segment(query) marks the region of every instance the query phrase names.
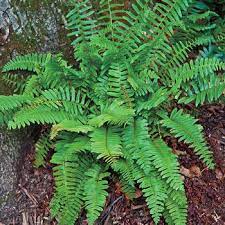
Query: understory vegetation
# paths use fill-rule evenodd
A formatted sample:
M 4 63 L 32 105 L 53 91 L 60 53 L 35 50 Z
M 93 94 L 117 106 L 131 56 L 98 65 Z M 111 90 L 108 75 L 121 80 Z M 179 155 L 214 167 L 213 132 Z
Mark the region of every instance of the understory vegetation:
M 108 180 L 112 174 L 116 174 L 120 182 L 123 191 L 129 199 L 134 198 L 137 185 L 141 189 L 155 224 L 157 224 L 163 216 L 169 225 L 185 225 L 187 221 L 187 200 L 177 157 L 165 141 L 165 137 L 172 136 L 190 146 L 210 170 L 215 166 L 212 154 L 205 140 L 202 127 L 189 109 L 188 104 L 200 105 L 222 100 L 225 88 L 224 73 L 225 66 L 224 57 L 224 44 L 225 36 L 222 3 L 218 2 L 215 7 L 214 1 L 172 0 L 155 1 L 150 0 L 121 1 L 105 0 L 97 1 L 85 0 L 70 1 L 70 11 L 67 16 L 67 26 L 73 39 L 74 53 L 74 66 L 69 64 L 62 55 L 42 54 L 36 53 L 15 57 L 2 68 L 3 80 L 14 89 L 14 94 L 9 96 L 0 96 L 0 120 L 2 125 L 7 125 L 9 129 L 19 129 L 35 124 L 44 126 L 44 130 L 36 144 L 36 167 L 44 166 L 49 149 L 55 150 L 50 162 L 54 165 L 55 191 L 50 207 L 52 215 L 63 225 L 73 225 L 84 208 L 89 225 L 94 224 L 104 207 L 109 187 Z M 219 15 L 215 8 L 220 7 Z

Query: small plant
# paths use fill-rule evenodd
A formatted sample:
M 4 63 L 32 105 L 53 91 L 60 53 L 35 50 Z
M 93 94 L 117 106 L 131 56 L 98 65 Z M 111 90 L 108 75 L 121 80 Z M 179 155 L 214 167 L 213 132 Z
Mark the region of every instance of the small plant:
M 203 42 L 198 37 L 180 41 L 173 39 L 177 27 L 183 22 L 182 16 L 189 8 L 190 0 L 168 0 L 154 4 L 149 0 L 137 0 L 128 11 L 123 5 L 111 1 L 101 0 L 96 10 L 92 9 L 91 0 L 75 1 L 74 7 L 67 16 L 68 28 L 72 30 L 71 36 L 76 36 L 73 44 L 75 48 L 75 59 L 80 65 L 75 69 L 64 60 L 61 55 L 41 54 L 32 54 L 16 57 L 3 67 L 3 79 L 14 87 L 16 91 L 13 96 L 0 96 L 1 122 L 7 124 L 10 129 L 22 128 L 34 124 L 48 125 L 49 131 L 42 135 L 36 145 L 36 166 L 42 166 L 49 148 L 55 148 L 51 161 L 54 165 L 55 193 L 51 203 L 51 213 L 62 225 L 72 225 L 79 216 L 82 208 L 86 209 L 88 224 L 94 224 L 103 209 L 107 195 L 108 184 L 107 180 L 113 170 L 117 174 L 126 195 L 133 199 L 136 185 L 140 186 L 156 225 L 163 215 L 168 224 L 185 225 L 187 218 L 187 202 L 183 182 L 180 175 L 177 157 L 163 140 L 167 136 L 174 136 L 180 141 L 187 143 L 210 169 L 214 168 L 213 158 L 203 136 L 202 128 L 185 108 L 185 104 L 194 102 L 196 106 L 217 100 L 222 96 L 225 88 L 224 75 L 220 72 L 225 69 L 225 63 L 216 57 L 206 58 L 194 57 L 189 60 L 189 54 L 197 45 L 200 49 Z M 10 72 L 20 70 L 28 71 L 31 75 L 23 75 L 22 80 L 18 82 L 19 75 Z

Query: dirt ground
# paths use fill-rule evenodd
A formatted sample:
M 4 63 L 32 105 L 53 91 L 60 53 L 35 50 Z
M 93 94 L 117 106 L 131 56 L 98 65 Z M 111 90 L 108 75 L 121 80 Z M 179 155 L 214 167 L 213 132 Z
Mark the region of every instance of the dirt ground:
M 217 168 L 213 171 L 206 169 L 200 161 L 186 145 L 177 143 L 175 139 L 168 138 L 167 143 L 173 147 L 175 153 L 179 155 L 181 166 L 181 171 L 185 180 L 185 186 L 189 204 L 188 213 L 188 225 L 221 225 L 225 224 L 225 105 L 210 105 L 205 106 L 201 109 L 199 121 L 203 126 L 205 131 L 205 135 L 214 154 Z M 33 149 L 31 148 L 25 156 L 23 165 L 21 169 L 21 177 L 19 183 L 17 196 L 20 207 L 19 208 L 18 216 L 12 219 L 12 224 L 35 225 L 44 225 L 57 224 L 55 220 L 51 220 L 48 206 L 53 192 L 53 180 L 51 172 L 51 165 L 49 164 L 44 168 L 38 169 L 34 169 L 32 165 L 33 157 Z M 119 192 L 116 184 L 111 184 L 111 191 L 106 204 L 105 209 L 100 218 L 97 224 L 102 225 L 154 225 L 140 191 L 137 191 L 138 198 L 131 202 L 129 201 Z M 88 224 L 82 215 L 77 224 L 82 225 Z M 160 225 L 165 225 L 164 221 L 160 221 Z

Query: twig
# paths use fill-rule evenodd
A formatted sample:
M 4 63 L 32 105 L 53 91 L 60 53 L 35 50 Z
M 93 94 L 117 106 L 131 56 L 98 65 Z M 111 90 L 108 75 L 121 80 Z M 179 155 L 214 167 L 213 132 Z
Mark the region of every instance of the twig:
M 123 199 L 123 196 L 121 196 L 119 197 L 109 205 L 105 212 L 104 214 L 103 212 L 102 219 L 100 221 L 101 224 L 104 220 L 106 220 L 112 209 L 115 204 L 122 199 Z
M 19 186 L 21 189 L 32 202 L 36 205 L 38 205 L 38 202 L 34 196 L 27 191 L 27 189 L 26 189 L 19 184 Z

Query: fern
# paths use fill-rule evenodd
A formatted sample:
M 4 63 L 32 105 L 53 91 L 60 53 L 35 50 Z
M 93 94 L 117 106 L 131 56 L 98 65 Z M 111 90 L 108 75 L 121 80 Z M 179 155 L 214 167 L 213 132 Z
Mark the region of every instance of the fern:
M 44 165 L 47 154 L 49 150 L 52 146 L 52 142 L 49 138 L 49 134 L 48 133 L 44 133 L 38 140 L 35 145 L 35 159 L 34 163 L 35 167 L 39 167 Z
M 70 30 L 71 28 L 72 32 L 68 35 L 73 36 L 77 37 L 76 38 L 71 44 L 75 45 L 81 42 L 85 42 L 89 40 L 96 32 L 96 20 L 91 18 L 93 17 L 94 12 L 91 5 L 89 1 L 87 0 L 81 2 L 77 0 L 73 3 L 74 8 L 67 14 L 68 25 L 67 25 Z
M 31 102 L 33 100 L 32 97 L 27 96 L 23 95 L 18 95 L 6 96 L 2 96 L 1 94 L 0 99 L 0 111 L 3 111 L 15 109 L 19 107 L 22 107 L 23 104 Z
M 171 153 L 171 149 L 160 139 L 159 139 L 152 142 L 150 144 L 150 160 L 151 158 L 153 164 L 160 174 L 162 178 L 166 179 L 166 181 L 171 187 L 172 188 L 176 190 L 183 190 L 183 185 L 181 181 L 178 167 L 178 163 L 175 155 Z
M 85 203 L 85 207 L 87 211 L 87 214 L 88 224 L 94 224 L 94 223 L 99 216 L 101 212 L 103 209 L 106 199 L 108 193 L 107 193 L 106 189 L 108 188 L 108 184 L 105 178 L 109 176 L 109 173 L 105 172 L 101 172 L 101 167 L 99 166 L 95 166 L 94 168 L 90 168 L 85 174 L 88 178 L 84 185 L 84 192 L 85 198 L 84 196 Z
M 141 171 L 138 171 L 134 176 L 138 183 L 140 183 L 140 187 L 142 188 L 143 194 L 146 199 L 147 204 L 150 210 L 152 216 L 156 225 L 159 221 L 161 215 L 164 210 L 164 204 L 167 198 L 167 192 L 163 183 L 160 179 L 156 177 L 151 173 L 147 175 Z
M 183 141 L 187 143 L 192 147 L 193 147 L 196 152 L 200 157 L 210 168 L 214 168 L 214 164 L 212 160 L 212 153 L 209 151 L 202 134 L 203 127 L 202 129 L 201 125 L 196 124 L 196 120 L 189 115 L 187 114 L 183 114 L 181 110 L 177 111 L 179 110 L 174 109 L 171 114 L 170 117 L 165 118 L 162 122 L 163 126 L 165 126 L 170 129 L 171 129 L 171 133 L 175 135 L 175 137 L 179 138 L 180 141 Z
M 83 179 L 82 179 L 84 172 L 88 169 L 88 165 L 82 161 L 78 160 L 77 156 L 73 155 L 72 158 L 70 154 L 70 159 L 65 158 L 62 164 L 57 165 L 54 169 L 54 174 L 56 186 L 56 191 L 51 203 L 51 211 L 53 216 L 57 215 L 60 219 L 60 224 L 66 225 L 67 224 L 73 224 L 78 217 L 83 203 L 82 200 L 82 185 Z M 55 160 L 52 162 L 57 163 Z
M 9 62 L 3 67 L 3 72 L 5 72 L 15 70 L 26 70 L 36 72 L 36 70 L 41 68 L 50 60 L 51 56 L 50 54 L 41 54 L 33 53 L 35 54 L 30 54 L 22 56 L 18 56 L 13 59 Z
M 121 148 L 122 148 L 121 144 L 121 140 L 118 132 L 116 128 L 107 127 L 105 128 L 98 128 L 94 130 L 91 134 L 92 148 L 92 152 L 94 152 L 98 154 L 98 158 L 102 158 L 106 160 L 106 161 L 110 163 L 114 161 L 117 158 L 122 155 Z

